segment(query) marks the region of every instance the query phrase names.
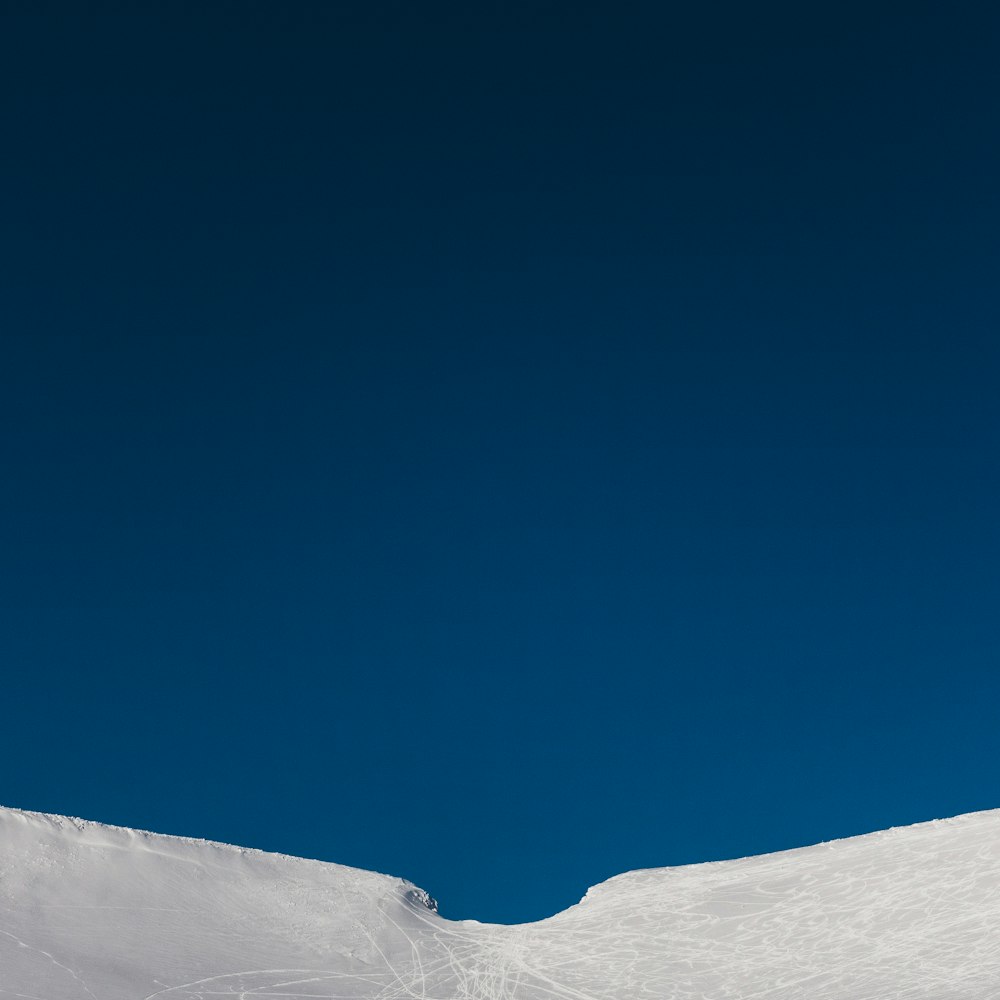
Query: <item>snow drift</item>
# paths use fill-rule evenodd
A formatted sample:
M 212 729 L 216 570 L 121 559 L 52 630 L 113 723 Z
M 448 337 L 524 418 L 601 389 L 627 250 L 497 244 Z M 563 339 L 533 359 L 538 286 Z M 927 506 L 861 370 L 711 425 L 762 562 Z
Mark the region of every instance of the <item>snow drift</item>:
M 593 888 L 579 904 L 538 923 L 510 926 L 448 921 L 437 914 L 428 895 L 404 880 L 350 868 L 217 844 L 139 832 L 62 817 L 0 809 L 0 1000 L 182 1000 L 234 997 L 426 1000 L 669 1000 L 996 1000 L 1000 995 L 1000 809 L 761 857 L 627 873 Z

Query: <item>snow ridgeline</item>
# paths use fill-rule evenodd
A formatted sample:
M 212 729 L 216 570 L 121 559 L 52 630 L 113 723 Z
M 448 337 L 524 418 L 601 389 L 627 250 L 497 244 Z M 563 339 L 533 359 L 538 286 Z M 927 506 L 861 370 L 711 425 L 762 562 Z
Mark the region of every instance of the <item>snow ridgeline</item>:
M 541 922 L 511 926 L 448 921 L 437 914 L 431 897 L 405 880 L 351 868 L 196 840 L 157 835 L 55 816 L 0 809 L 0 1000 L 208 1000 L 218 997 L 351 1000 L 933 1000 L 996 1000 L 1000 995 L 1000 809 L 743 860 L 624 873 L 590 890 L 581 903 Z

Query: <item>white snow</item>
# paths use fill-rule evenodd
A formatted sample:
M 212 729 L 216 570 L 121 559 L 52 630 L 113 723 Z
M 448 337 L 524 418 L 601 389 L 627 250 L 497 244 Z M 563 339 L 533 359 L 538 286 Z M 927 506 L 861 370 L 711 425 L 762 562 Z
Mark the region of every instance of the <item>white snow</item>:
M 0 1000 L 189 1000 L 193 998 L 387 1000 L 646 1000 L 996 1000 L 1000 995 L 1000 809 L 744 860 L 630 872 L 591 889 L 581 903 L 539 923 L 505 926 L 446 920 L 428 908 L 428 896 L 405 880 L 350 868 L 210 843 L 139 832 L 62 817 L 0 809 Z

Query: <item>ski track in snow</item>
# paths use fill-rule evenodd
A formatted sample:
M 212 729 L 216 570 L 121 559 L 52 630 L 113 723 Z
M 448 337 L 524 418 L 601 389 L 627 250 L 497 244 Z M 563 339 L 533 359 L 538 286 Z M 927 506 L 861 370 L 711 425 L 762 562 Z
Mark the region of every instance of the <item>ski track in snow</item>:
M 413 887 L 403 880 L 338 866 L 12 810 L 0 810 L 0 996 L 32 1000 L 503 1000 L 997 1000 L 1000 996 L 1000 811 L 980 813 L 782 853 L 737 861 L 626 873 L 592 889 L 580 904 L 539 923 L 505 926 L 446 920 L 411 898 Z

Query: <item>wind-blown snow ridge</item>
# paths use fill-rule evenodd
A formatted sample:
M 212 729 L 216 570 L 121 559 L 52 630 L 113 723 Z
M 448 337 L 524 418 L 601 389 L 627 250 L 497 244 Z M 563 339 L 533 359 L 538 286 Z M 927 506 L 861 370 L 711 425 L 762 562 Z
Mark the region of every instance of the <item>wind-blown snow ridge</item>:
M 321 862 L 293 855 L 266 851 L 256 848 L 233 845 L 222 841 L 159 833 L 142 829 L 125 827 L 82 818 L 0 806 L 0 818 L 5 814 L 52 825 L 58 828 L 70 826 L 81 832 L 88 830 L 101 831 L 114 835 L 124 835 L 130 839 L 136 838 L 209 848 L 241 855 L 249 855 L 281 859 L 292 863 L 323 864 L 349 871 L 364 871 L 331 862 Z
M 994 1000 L 1000 996 L 1000 809 L 762 856 L 621 874 L 591 889 L 580 903 L 543 921 L 512 926 L 446 920 L 436 913 L 431 897 L 403 878 L 206 841 L 167 836 L 52 815 L 0 808 L 0 1000 L 212 1000 L 217 997 L 352 1000 L 832 1000 Z

